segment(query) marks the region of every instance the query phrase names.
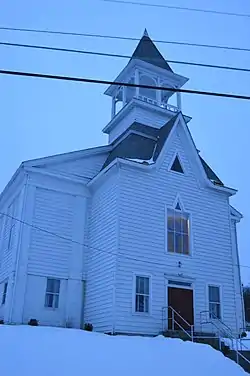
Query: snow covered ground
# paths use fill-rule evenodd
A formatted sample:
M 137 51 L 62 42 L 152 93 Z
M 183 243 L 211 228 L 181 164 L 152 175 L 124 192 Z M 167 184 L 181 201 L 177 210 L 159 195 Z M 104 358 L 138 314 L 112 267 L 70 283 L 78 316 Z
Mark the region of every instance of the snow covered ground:
M 43 327 L 15 326 L 0 325 L 0 340 L 1 348 L 0 375 L 7 376 L 81 376 L 85 375 L 92 376 L 162 376 L 166 375 L 175 376 L 212 376 L 228 375 L 233 376 L 247 375 L 242 368 L 232 361 L 224 357 L 220 352 L 213 350 L 210 346 L 199 344 L 194 344 L 177 339 L 168 339 L 161 336 L 154 338 L 115 336 L 108 336 L 101 334 L 85 332 L 80 330 Z
M 250 332 L 247 332 L 247 337 L 240 339 L 242 340 L 235 341 L 237 340 L 233 340 L 226 338 L 223 339 L 223 340 L 231 349 L 236 350 L 238 347 L 238 350 L 250 350 Z

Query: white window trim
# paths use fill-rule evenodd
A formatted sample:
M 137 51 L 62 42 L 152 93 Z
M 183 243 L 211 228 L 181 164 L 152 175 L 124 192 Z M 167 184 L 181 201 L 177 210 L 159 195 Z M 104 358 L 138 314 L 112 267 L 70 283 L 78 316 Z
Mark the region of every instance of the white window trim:
M 223 305 L 223 288 L 222 284 L 216 283 L 207 283 L 206 290 L 206 303 L 207 311 L 210 312 L 209 307 L 209 287 L 218 287 L 219 289 L 220 304 L 220 308 L 221 318 L 219 320 L 223 321 L 224 314 Z M 216 320 L 215 318 L 214 320 Z
M 175 152 L 171 160 L 170 161 L 168 168 L 169 173 L 170 172 L 178 175 L 181 176 L 181 175 L 184 176 L 186 175 L 186 173 L 182 159 L 180 156 L 179 152 Z M 176 171 L 172 170 L 171 168 L 173 164 L 176 157 L 178 157 L 179 161 L 183 171 L 183 173 Z
M 151 316 L 152 308 L 152 275 L 145 273 L 138 272 L 133 274 L 133 280 L 132 303 L 132 312 L 134 315 L 145 316 Z M 142 277 L 149 278 L 149 312 L 137 312 L 136 309 L 136 277 Z
M 179 196 L 178 195 L 176 199 L 174 202 L 174 206 L 170 207 L 171 206 L 165 206 L 165 253 L 168 255 L 172 255 L 175 257 L 191 257 L 194 255 L 192 229 L 192 224 L 193 222 L 192 217 L 192 213 L 186 210 L 185 209 Z M 188 215 L 189 221 L 189 254 L 178 253 L 174 252 L 169 252 L 168 249 L 168 227 L 167 229 L 168 221 L 168 211 L 170 210 L 175 210 L 178 212 Z M 175 209 L 176 204 L 179 199 L 182 208 L 182 212 Z
M 46 285 L 45 289 L 44 304 L 44 308 L 48 310 L 58 310 L 60 307 L 60 296 L 61 284 L 61 280 L 60 278 L 52 277 L 46 277 Z M 47 289 L 47 283 L 48 279 L 60 281 L 59 288 L 59 293 L 48 292 Z M 46 296 L 48 295 L 53 295 L 53 305 L 52 307 L 46 306 Z M 54 296 L 58 296 L 58 307 L 55 307 L 54 304 Z

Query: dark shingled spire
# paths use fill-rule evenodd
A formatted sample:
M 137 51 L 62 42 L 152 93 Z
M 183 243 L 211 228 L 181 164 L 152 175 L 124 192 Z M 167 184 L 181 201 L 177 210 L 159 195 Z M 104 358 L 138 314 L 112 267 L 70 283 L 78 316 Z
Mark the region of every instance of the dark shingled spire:
M 143 36 L 137 46 L 132 56 L 132 59 L 138 59 L 159 67 L 167 70 L 173 72 L 172 70 L 150 38 L 149 38 L 147 30 L 145 29 Z

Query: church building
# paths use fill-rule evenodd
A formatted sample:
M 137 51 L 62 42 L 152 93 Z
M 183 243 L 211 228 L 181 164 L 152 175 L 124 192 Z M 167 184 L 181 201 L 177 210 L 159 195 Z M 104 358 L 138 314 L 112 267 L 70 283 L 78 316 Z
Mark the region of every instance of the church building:
M 226 327 L 238 335 L 244 328 L 244 319 L 236 226 L 243 216 L 230 203 L 230 198 L 238 191 L 225 185 L 202 157 L 195 144 L 189 129 L 190 116 L 182 112 L 180 90 L 189 79 L 174 72 L 145 31 L 129 62 L 105 92 L 111 99 L 111 120 L 102 131 L 108 135 L 108 145 L 26 161 L 21 164 L 0 196 L 0 318 L 6 323 L 27 324 L 30 319 L 37 319 L 41 325 L 81 328 L 87 323 L 92 323 L 94 331 L 116 334 L 156 335 L 168 329 L 204 332 L 213 332 Z

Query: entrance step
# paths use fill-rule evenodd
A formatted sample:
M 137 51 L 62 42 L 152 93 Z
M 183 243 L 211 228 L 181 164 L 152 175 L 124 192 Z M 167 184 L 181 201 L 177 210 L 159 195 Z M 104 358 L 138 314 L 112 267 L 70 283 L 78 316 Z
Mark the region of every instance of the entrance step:
M 220 345 L 219 340 L 214 333 L 204 332 L 194 332 L 194 342 L 199 343 L 207 344 L 211 346 L 215 349 L 218 350 L 220 349 Z M 167 330 L 163 332 L 164 337 L 175 338 L 179 338 L 183 340 L 191 341 L 191 336 L 190 331 L 186 331 L 186 332 L 179 330 Z M 222 341 L 221 346 L 221 348 L 224 353 L 226 345 Z

